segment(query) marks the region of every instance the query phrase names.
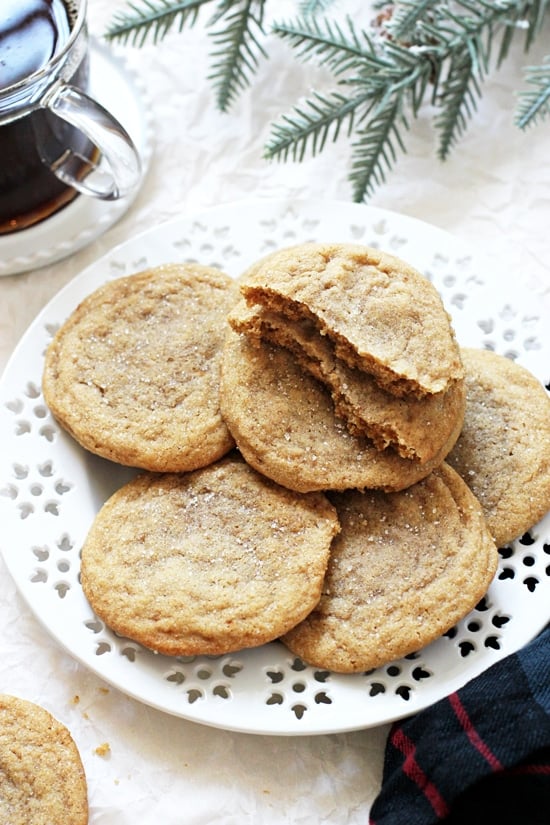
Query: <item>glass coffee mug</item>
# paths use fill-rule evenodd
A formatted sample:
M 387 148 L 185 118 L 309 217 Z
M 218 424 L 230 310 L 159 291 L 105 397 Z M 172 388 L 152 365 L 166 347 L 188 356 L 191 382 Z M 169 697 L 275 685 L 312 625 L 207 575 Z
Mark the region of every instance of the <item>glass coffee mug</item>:
M 89 58 L 88 34 L 86 24 L 86 0 L 0 0 L 0 235 L 24 229 L 56 213 L 80 193 L 105 200 L 115 200 L 131 192 L 140 180 L 140 160 L 133 142 L 121 124 L 88 94 Z

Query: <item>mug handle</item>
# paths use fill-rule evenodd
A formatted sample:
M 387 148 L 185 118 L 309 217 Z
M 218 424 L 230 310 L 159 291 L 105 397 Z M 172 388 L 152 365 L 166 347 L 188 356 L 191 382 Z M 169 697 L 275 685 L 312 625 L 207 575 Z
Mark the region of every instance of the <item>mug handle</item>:
M 113 200 L 123 197 L 131 192 L 140 180 L 141 164 L 138 152 L 131 138 L 121 124 L 102 106 L 82 91 L 68 84 L 56 83 L 41 99 L 40 106 L 80 130 L 100 150 L 97 163 L 74 152 L 69 148 L 58 158 L 41 157 L 62 182 L 71 186 L 81 193 L 105 200 Z

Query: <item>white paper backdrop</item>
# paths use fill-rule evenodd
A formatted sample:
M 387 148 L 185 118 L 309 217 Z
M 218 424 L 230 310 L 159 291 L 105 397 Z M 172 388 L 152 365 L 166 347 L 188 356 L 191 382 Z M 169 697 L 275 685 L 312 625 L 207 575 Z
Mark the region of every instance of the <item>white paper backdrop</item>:
M 88 778 L 92 825 L 206 825 L 214 822 L 223 825 L 283 825 L 354 825 L 365 822 L 379 785 L 387 726 L 348 734 L 298 738 L 261 737 L 220 731 L 165 715 L 124 696 L 78 665 L 48 637 L 19 597 L 4 565 L 0 562 L 0 689 L 41 703 L 68 726 L 79 746 Z M 179 214 L 248 197 L 351 199 L 345 140 L 300 165 L 269 163 L 261 158 L 271 122 L 311 88 L 327 89 L 327 74 L 311 65 L 297 64 L 286 44 L 270 39 L 270 59 L 262 64 L 255 84 L 237 102 L 229 115 L 217 113 L 208 79 L 210 45 L 200 24 L 195 29 L 170 36 L 161 46 L 127 51 L 127 60 L 148 88 L 155 128 L 155 149 L 149 173 L 132 208 L 117 224 L 79 253 L 42 269 L 0 279 L 0 368 L 5 364 L 16 343 L 39 310 L 70 279 L 106 251 L 140 231 Z M 407 137 L 408 150 L 370 203 L 420 218 L 448 231 L 492 257 L 505 279 L 521 280 L 527 290 L 549 301 L 550 275 L 548 230 L 550 225 L 550 121 L 523 134 L 513 124 L 514 93 L 524 56 L 518 47 L 505 66 L 486 83 L 476 119 L 445 165 L 436 160 L 431 111 L 425 110 Z M 120 0 L 89 0 L 90 32 L 100 37 Z M 368 3 L 339 1 L 333 8 L 340 16 L 348 12 L 369 21 Z M 290 2 L 270 3 L 279 18 L 290 15 L 296 5 Z M 530 63 L 539 61 L 545 50 L 541 43 L 530 54 Z M 107 742 L 111 751 L 103 757 L 95 749 Z

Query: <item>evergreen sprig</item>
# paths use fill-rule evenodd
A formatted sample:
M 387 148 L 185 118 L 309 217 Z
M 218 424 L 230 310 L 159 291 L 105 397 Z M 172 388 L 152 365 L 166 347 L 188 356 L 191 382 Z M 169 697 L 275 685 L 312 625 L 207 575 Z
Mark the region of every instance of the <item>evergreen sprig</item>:
M 303 159 L 309 143 L 313 154 L 322 150 L 329 135 L 336 141 L 343 125 L 347 120 L 347 134 L 357 137 L 352 149 L 352 169 L 350 177 L 354 190 L 354 199 L 360 201 L 372 193 L 374 186 L 383 182 L 386 171 L 392 167 L 397 157 L 397 149 L 405 150 L 402 132 L 409 127 L 404 113 L 407 101 L 415 113 L 423 98 L 425 88 L 432 70 L 430 62 L 392 42 L 381 52 L 367 32 L 356 30 L 351 20 L 347 19 L 345 29 L 328 21 L 320 22 L 304 18 L 293 24 L 275 24 L 276 33 L 296 48 L 299 57 L 306 60 L 315 57 L 339 78 L 340 84 L 351 90 L 350 94 L 335 93 L 321 98 L 318 94 L 296 107 L 291 115 L 286 115 L 279 124 L 275 124 L 266 147 L 266 157 Z
M 175 2 L 171 0 L 141 0 L 141 3 L 128 2 L 128 11 L 120 11 L 115 14 L 105 34 L 106 38 L 139 47 L 143 46 L 148 39 L 156 43 L 160 41 L 177 25 L 180 33 L 186 25 L 194 26 L 201 8 L 212 0 L 179 0 Z
M 352 88 L 351 97 L 339 96 L 340 107 L 333 109 L 336 126 L 332 134 L 335 140 L 339 133 L 344 109 L 349 117 L 349 132 L 355 139 L 351 146 L 351 181 L 356 201 L 366 200 L 394 166 L 399 153 L 406 150 L 403 135 L 409 127 L 409 115 L 416 117 L 430 89 L 430 98 L 436 109 L 434 124 L 438 137 L 438 157 L 444 160 L 468 127 L 482 92 L 482 84 L 490 71 L 492 54 L 497 43 L 497 67 L 508 54 L 513 39 L 525 32 L 525 50 L 529 49 L 540 31 L 549 6 L 548 0 L 425 0 L 419 2 L 404 0 L 394 4 L 377 38 L 357 30 L 350 19 L 345 30 L 329 22 L 305 18 L 274 25 L 274 33 L 292 45 L 299 60 L 315 59 L 332 70 L 337 85 Z M 311 100 L 307 100 L 274 126 L 266 147 L 267 158 L 304 158 L 308 145 L 314 154 L 332 131 L 328 108 L 305 119 L 301 115 L 310 108 Z M 542 67 L 532 69 L 527 79 L 532 88 L 524 96 L 518 122 L 521 126 L 547 114 L 549 105 L 548 83 L 550 66 L 546 61 Z
M 281 123 L 273 125 L 272 149 L 267 149 L 269 157 L 277 157 L 285 161 L 290 157 L 294 160 L 302 161 L 309 149 L 314 156 L 323 150 L 328 139 L 337 140 L 343 126 L 347 124 L 347 135 L 351 135 L 356 119 L 356 113 L 366 101 L 364 97 L 350 97 L 336 92 L 326 95 L 314 92 L 312 96 L 301 105 L 297 105 L 291 114 L 283 115 Z
M 265 0 L 245 0 L 241 3 L 236 3 L 226 0 L 221 3 L 215 18 L 222 24 L 213 31 L 212 38 L 215 46 L 212 56 L 213 66 L 209 78 L 213 82 L 218 108 L 223 112 L 227 112 L 239 93 L 246 89 L 258 67 L 260 57 L 268 57 L 261 41 L 264 34 L 263 23 Z
M 438 4 L 439 0 L 420 0 L 417 2 L 402 2 L 392 14 L 391 29 L 393 37 L 399 41 L 410 35 L 411 32 L 420 21 L 426 18 L 428 13 Z
M 398 149 L 405 152 L 405 146 L 402 136 L 402 130 L 408 129 L 408 123 L 403 113 L 402 99 L 399 94 L 387 101 L 385 105 L 378 108 L 368 124 L 356 132 L 357 140 L 352 146 L 353 152 L 351 171 L 349 177 L 353 190 L 354 201 L 361 202 L 373 193 L 374 187 L 383 183 L 386 171 L 392 168 L 397 159 Z
M 332 0 L 297 0 L 298 18 L 273 24 L 272 34 L 288 42 L 299 61 L 315 61 L 330 71 L 336 86 L 331 92 L 314 92 L 273 124 L 265 149 L 265 158 L 302 161 L 308 153 L 315 155 L 344 134 L 350 142 L 351 162 L 349 175 L 355 201 L 365 201 L 384 180 L 406 148 L 405 135 L 426 100 L 435 107 L 434 126 L 438 139 L 437 156 L 444 161 L 463 135 L 475 113 L 487 75 L 504 62 L 513 43 L 522 38 L 527 53 L 547 22 L 550 0 L 401 0 L 376 3 L 378 19 L 362 27 L 348 19 L 341 24 L 325 16 Z M 252 81 L 262 59 L 268 57 L 264 19 L 267 0 L 130 0 L 127 11 L 116 14 L 105 36 L 140 47 L 150 39 L 156 44 L 172 30 L 193 26 L 204 9 L 212 11 L 206 22 L 212 42 L 210 80 L 214 89 L 218 108 L 226 113 Z M 550 54 L 540 65 L 525 68 L 525 89 L 518 94 L 515 121 L 521 130 L 550 116 Z
M 207 23 L 213 46 L 211 54 L 212 68 L 209 78 L 215 91 L 217 107 L 223 112 L 227 112 L 240 93 L 249 86 L 262 58 L 268 56 L 261 41 L 265 38 L 263 23 L 266 0 L 140 0 L 128 4 L 129 11 L 116 13 L 106 32 L 106 38 L 140 47 L 148 41 L 159 42 L 176 26 L 180 32 L 187 26 L 192 27 L 197 21 L 200 12 L 207 6 L 213 11 Z

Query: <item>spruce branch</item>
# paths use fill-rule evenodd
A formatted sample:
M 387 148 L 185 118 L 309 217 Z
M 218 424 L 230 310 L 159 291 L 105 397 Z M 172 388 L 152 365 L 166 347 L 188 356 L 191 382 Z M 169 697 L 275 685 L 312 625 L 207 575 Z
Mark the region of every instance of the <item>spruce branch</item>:
M 402 134 L 408 123 L 403 111 L 406 104 L 417 117 L 430 83 L 432 87 L 431 98 L 438 111 L 434 124 L 439 136 L 438 157 L 444 161 L 465 132 L 482 95 L 482 84 L 490 71 L 492 50 L 500 38 L 497 66 L 504 60 L 514 39 L 526 31 L 524 49 L 528 50 L 540 31 L 550 0 L 403 0 L 394 4 L 387 27 L 388 37 L 375 40 L 365 31 L 357 32 L 348 18 L 346 30 L 329 20 L 299 19 L 293 23 L 274 24 L 273 32 L 291 43 L 299 60 L 313 59 L 330 69 L 340 86 L 352 87 L 353 117 L 348 124 L 348 135 L 355 133 L 359 139 L 352 146 L 352 170 L 350 179 L 354 187 L 354 199 L 361 199 L 372 193 L 373 186 L 381 182 L 396 160 L 396 146 L 405 150 Z M 340 97 L 340 107 L 324 109 L 322 139 L 319 144 L 315 118 L 284 118 L 274 126 L 266 157 L 277 156 L 279 146 L 285 146 L 284 154 L 304 158 L 310 138 L 314 155 L 331 133 L 329 119 L 333 114 L 336 125 L 332 132 L 333 141 L 339 136 L 344 102 Z M 525 100 L 526 112 L 546 112 L 548 108 L 547 74 L 535 69 L 529 81 L 535 88 Z M 358 116 L 361 106 L 358 100 L 371 102 L 368 111 Z M 299 110 L 301 114 L 308 110 L 311 102 L 306 100 Z M 293 140 L 297 148 L 296 154 L 292 150 Z
M 352 165 L 350 177 L 354 190 L 354 199 L 362 200 L 373 191 L 374 187 L 385 179 L 386 172 L 392 168 L 397 156 L 397 148 L 405 150 L 401 129 L 408 124 L 402 110 L 406 99 L 415 115 L 421 104 L 432 68 L 430 62 L 421 52 L 417 53 L 389 41 L 384 50 L 379 50 L 366 32 L 356 30 L 349 18 L 345 30 L 329 21 L 319 22 L 303 18 L 293 23 L 275 24 L 274 31 L 293 45 L 302 61 L 314 58 L 331 70 L 341 86 L 351 90 L 350 98 L 338 93 L 322 97 L 316 95 L 294 109 L 293 114 L 274 124 L 266 149 L 266 158 L 286 159 L 289 155 L 294 159 L 303 159 L 309 147 L 314 156 L 323 148 L 330 136 L 334 142 L 340 136 L 342 124 L 347 121 L 347 135 L 356 134 L 357 140 L 352 146 Z
M 186 25 L 193 26 L 196 21 L 200 8 L 213 0 L 180 0 L 176 3 L 172 0 L 141 0 L 140 3 L 129 2 L 128 7 L 129 11 L 120 11 L 115 14 L 105 34 L 107 39 L 120 41 L 124 44 L 130 43 L 134 46 L 142 47 L 148 39 L 156 43 L 163 39 L 177 23 L 180 33 Z
M 501 39 L 497 65 L 501 64 L 507 55 L 513 39 L 519 32 L 526 30 L 525 50 L 529 48 L 541 26 L 544 11 L 548 4 L 547 0 L 521 0 L 501 0 L 500 4 L 484 0 L 455 0 L 455 2 L 404 3 L 407 14 L 398 15 L 388 26 L 393 36 L 397 34 L 415 37 L 419 46 L 438 69 L 434 77 L 434 101 L 439 110 L 434 122 L 435 127 L 439 134 L 438 158 L 444 160 L 464 133 L 477 108 L 477 102 L 482 96 L 481 84 L 490 70 L 492 48 L 500 33 Z M 430 12 L 424 17 L 424 11 Z
M 419 116 L 427 99 L 435 108 L 434 126 L 438 137 L 437 157 L 445 160 L 469 127 L 491 68 L 500 68 L 518 39 L 527 53 L 549 20 L 550 0 L 375 0 L 378 13 L 374 21 L 332 20 L 325 15 L 333 0 L 296 0 L 298 17 L 293 21 L 275 22 L 271 34 L 289 43 L 299 61 L 315 61 L 332 75 L 336 88 L 324 93 L 315 91 L 275 122 L 265 148 L 265 158 L 303 160 L 308 152 L 316 156 L 328 143 L 344 137 L 350 141 L 351 164 L 350 179 L 356 201 L 368 198 L 396 163 L 399 153 L 405 151 L 405 136 L 411 120 Z M 262 59 L 268 57 L 264 16 L 267 0 L 129 0 L 128 11 L 116 14 L 105 36 L 140 47 L 151 38 L 156 44 L 174 28 L 193 27 L 203 9 L 211 10 L 206 25 L 212 41 L 210 81 L 214 89 L 218 108 L 225 113 L 251 83 Z M 550 54 L 538 65 L 525 69 L 526 88 L 519 94 L 514 121 L 522 130 L 550 115 Z

